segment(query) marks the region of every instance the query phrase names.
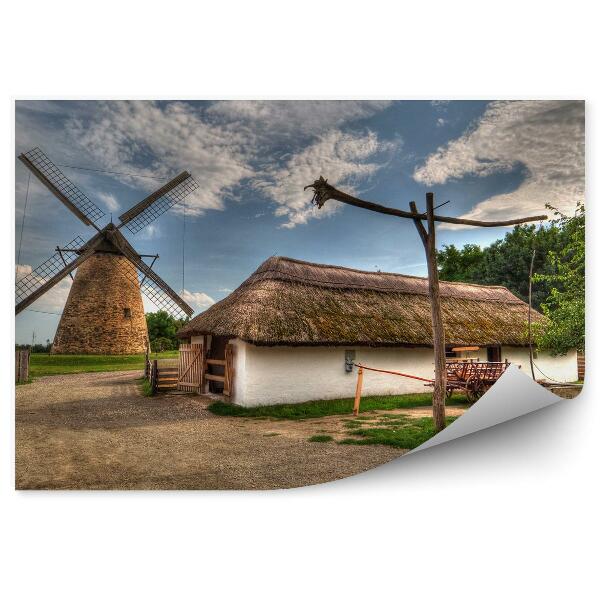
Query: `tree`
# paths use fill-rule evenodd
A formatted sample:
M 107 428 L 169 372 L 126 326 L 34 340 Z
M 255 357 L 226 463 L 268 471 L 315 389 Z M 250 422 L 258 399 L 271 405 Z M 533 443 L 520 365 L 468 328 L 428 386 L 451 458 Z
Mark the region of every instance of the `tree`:
M 556 272 L 556 264 L 550 257 L 551 253 L 559 251 L 568 243 L 568 235 L 559 224 L 554 222 L 548 227 L 537 228 L 532 225 L 518 225 L 502 239 L 494 242 L 488 247 L 484 248 L 469 244 L 458 250 L 454 245 L 446 246 L 437 254 L 440 267 L 440 279 L 449 281 L 459 281 L 489 285 L 503 285 L 524 301 L 528 302 L 529 273 L 531 258 L 535 247 L 534 273 L 553 276 Z M 549 282 L 540 280 L 534 287 L 532 297 L 532 304 L 535 309 L 539 310 L 553 288 Z
M 555 274 L 535 274 L 534 282 L 550 285 L 551 289 L 547 298 L 540 307 L 547 318 L 547 323 L 538 325 L 535 330 L 535 339 L 539 349 L 550 351 L 552 355 L 563 354 L 574 348 L 583 352 L 585 344 L 585 211 L 582 203 L 578 203 L 575 216 L 569 217 L 551 206 L 547 206 L 557 217 L 554 221 L 560 228 L 566 241 L 560 250 L 550 253 L 550 259 L 555 268 Z
M 437 251 L 440 276 L 442 280 L 450 281 L 474 282 L 477 272 L 481 270 L 484 259 L 484 250 L 480 247 L 474 244 L 467 244 L 460 250 L 453 244 L 447 246 L 443 246 L 443 250 Z
M 160 351 L 169 350 L 177 348 L 178 342 L 176 335 L 177 332 L 188 319 L 177 319 L 165 311 L 161 310 L 154 313 L 147 313 L 146 318 L 151 348 L 155 351 Z

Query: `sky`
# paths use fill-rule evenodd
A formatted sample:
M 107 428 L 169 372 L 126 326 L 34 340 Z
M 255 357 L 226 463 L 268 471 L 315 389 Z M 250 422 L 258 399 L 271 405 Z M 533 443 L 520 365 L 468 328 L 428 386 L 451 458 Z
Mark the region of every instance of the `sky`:
M 188 169 L 200 188 L 136 235 L 122 230 L 140 254 L 160 254 L 153 269 L 195 309 L 195 315 L 226 296 L 270 256 L 277 255 L 368 270 L 426 275 L 424 251 L 413 222 L 329 202 L 320 211 L 310 204 L 312 194 L 302 188 L 322 175 L 338 188 L 368 200 L 405 210 L 413 199 L 424 210 L 426 192 L 434 191 L 436 204 L 448 202 L 439 213 L 490 221 L 544 213 L 546 202 L 570 214 L 584 195 L 584 103 L 579 101 L 232 101 L 17 101 L 15 131 L 15 252 L 17 274 L 30 271 L 79 234 L 85 241 L 95 233 L 71 214 L 16 158 L 37 145 L 107 216 L 99 225 L 114 219 L 178 173 Z M 68 277 L 16 317 L 16 343 L 52 341 L 72 281 Z M 478 228 L 438 225 L 437 245 L 474 243 L 484 246 L 505 235 L 507 228 Z M 156 309 L 145 299 L 146 311 Z

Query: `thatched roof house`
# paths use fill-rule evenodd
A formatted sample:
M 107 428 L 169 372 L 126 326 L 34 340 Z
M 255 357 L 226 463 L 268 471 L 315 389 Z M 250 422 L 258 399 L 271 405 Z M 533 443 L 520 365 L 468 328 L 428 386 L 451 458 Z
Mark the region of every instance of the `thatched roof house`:
M 196 317 L 181 330 L 180 337 L 208 334 L 238 338 L 256 345 L 393 346 L 432 346 L 431 312 L 426 278 L 389 273 L 363 271 L 336 266 L 311 263 L 284 257 L 270 257 L 231 294 Z M 447 343 L 451 345 L 525 345 L 528 305 L 504 287 L 445 282 L 440 282 Z M 534 311 L 534 320 L 542 316 Z
M 244 404 L 299 401 L 352 395 L 354 382 L 344 365 L 348 358 L 378 367 L 395 369 L 428 377 L 433 376 L 431 315 L 427 278 L 388 273 L 363 271 L 336 266 L 317 264 L 284 257 L 270 257 L 233 292 L 190 321 L 177 335 L 184 340 L 202 343 L 211 358 L 220 359 L 228 342 L 235 350 L 235 401 Z M 528 306 L 504 287 L 440 282 L 447 347 L 477 347 L 475 358 L 482 360 L 506 360 L 527 363 L 527 328 Z M 422 382 L 369 374 L 364 393 L 394 393 L 423 391 Z M 572 365 L 547 357 L 541 363 L 555 375 L 564 375 L 560 369 L 570 372 Z M 534 322 L 544 317 L 533 310 Z M 551 366 L 560 363 L 558 371 Z

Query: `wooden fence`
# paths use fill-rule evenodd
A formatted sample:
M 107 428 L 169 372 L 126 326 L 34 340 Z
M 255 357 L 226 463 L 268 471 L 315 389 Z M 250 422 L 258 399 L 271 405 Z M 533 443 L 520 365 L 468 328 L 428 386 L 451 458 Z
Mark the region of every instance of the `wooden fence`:
M 582 352 L 578 352 L 577 355 L 578 380 L 582 380 L 582 382 L 585 378 L 585 354 Z
M 27 382 L 29 379 L 29 374 L 30 352 L 29 350 L 16 350 L 15 359 L 15 382 L 20 383 Z

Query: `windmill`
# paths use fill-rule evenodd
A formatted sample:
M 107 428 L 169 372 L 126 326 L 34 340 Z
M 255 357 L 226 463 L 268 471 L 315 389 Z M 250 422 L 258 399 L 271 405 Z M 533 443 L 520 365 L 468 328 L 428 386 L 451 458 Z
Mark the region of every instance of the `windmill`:
M 85 224 L 94 228 L 97 232 L 86 242 L 79 236 L 62 246 L 57 246 L 55 254 L 16 282 L 16 315 L 21 312 L 69 275 L 73 281 L 55 337 L 52 352 L 63 354 L 127 354 L 144 352 L 149 341 L 141 295 L 141 291 L 159 308 L 178 318 L 192 315 L 193 309 L 151 269 L 159 255 L 144 255 L 137 253 L 121 232 L 124 226 L 134 235 L 199 187 L 191 175 L 185 170 L 120 216 L 118 225 L 110 223 L 100 229 L 97 224 L 106 214 L 77 188 L 38 147 L 18 156 L 23 164 L 74 214 Z M 153 258 L 152 263 L 147 265 L 142 258 Z

